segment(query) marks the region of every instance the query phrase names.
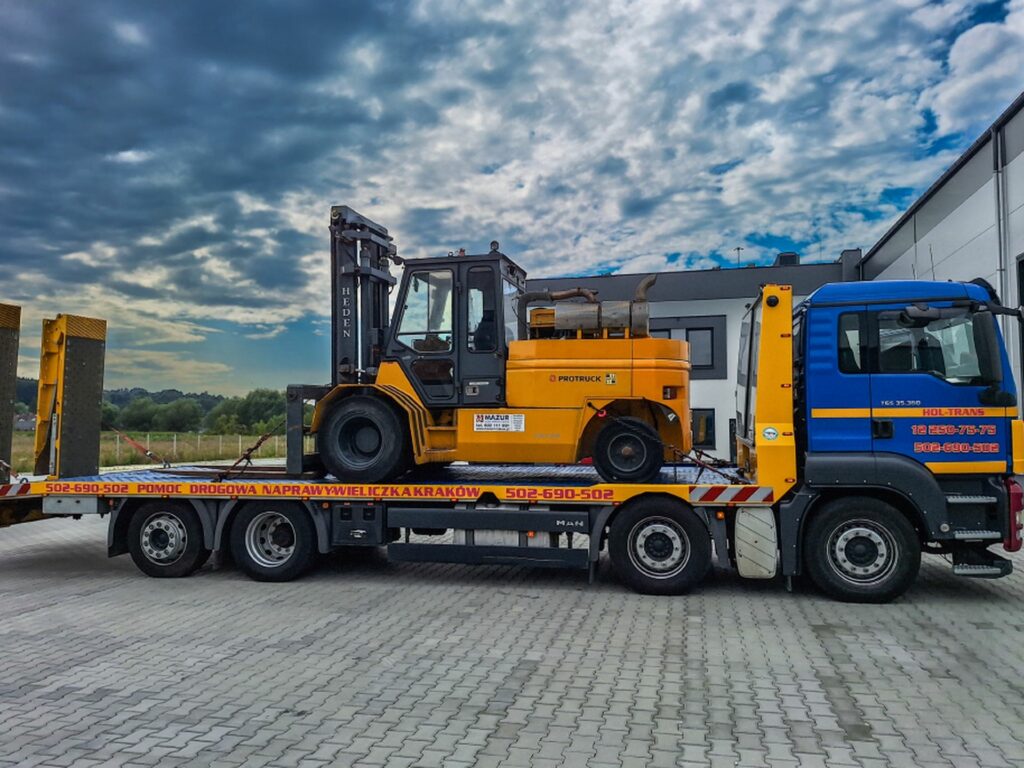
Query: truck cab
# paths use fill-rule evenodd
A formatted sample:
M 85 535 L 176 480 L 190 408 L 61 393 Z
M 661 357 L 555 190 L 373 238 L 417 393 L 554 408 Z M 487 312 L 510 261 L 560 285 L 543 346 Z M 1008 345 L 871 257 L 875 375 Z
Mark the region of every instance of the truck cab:
M 899 558 L 914 560 L 901 539 L 914 539 L 912 549 L 951 555 L 956 573 L 994 578 L 1009 573 L 1013 564 L 988 549 L 1000 541 L 1008 552 L 1019 550 L 1021 493 L 1013 475 L 1024 470 L 1024 424 L 1018 418 L 1017 394 L 996 316 L 1020 314 L 1000 306 L 992 288 L 978 282 L 879 281 L 824 285 L 792 310 L 792 324 L 783 328 L 778 286 L 767 286 L 751 307 L 742 331 L 737 403 L 738 447 L 741 469 L 751 479 L 768 477 L 785 495 L 778 509 L 783 573 L 796 574 L 808 567 L 818 584 L 831 581 L 836 596 L 885 591 L 878 586 L 888 577 L 898 582 Z M 757 381 L 767 357 L 782 369 L 779 381 Z M 793 418 L 779 421 L 787 410 Z M 769 419 L 761 412 L 776 409 Z

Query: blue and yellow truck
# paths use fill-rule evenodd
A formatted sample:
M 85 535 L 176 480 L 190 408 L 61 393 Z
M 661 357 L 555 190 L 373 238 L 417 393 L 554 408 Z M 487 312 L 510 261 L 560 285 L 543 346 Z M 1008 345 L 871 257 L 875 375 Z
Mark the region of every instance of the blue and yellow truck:
M 880 602 L 894 599 L 912 586 L 923 554 L 945 557 L 961 576 L 995 578 L 1010 574 L 1013 562 L 998 553 L 1020 550 L 1024 496 L 1014 476 L 1024 471 L 1024 425 L 997 316 L 1020 314 L 1001 305 L 985 285 L 917 281 L 828 284 L 795 306 L 789 285 L 764 285 L 745 316 L 738 362 L 736 466 L 713 466 L 694 456 L 668 465 L 647 482 L 608 482 L 586 464 L 448 465 L 381 482 L 347 481 L 259 466 L 156 468 L 100 473 L 88 455 L 98 435 L 104 325 L 63 315 L 46 327 L 36 460 L 45 477 L 11 479 L 0 487 L 0 525 L 52 516 L 108 515 L 108 554 L 129 553 L 142 571 L 153 577 L 184 577 L 201 567 L 213 552 L 230 552 L 235 563 L 256 580 L 281 581 L 299 577 L 322 554 L 339 548 L 384 547 L 392 560 L 582 568 L 594 576 L 604 551 L 620 580 L 641 593 L 680 594 L 697 586 L 716 563 L 752 580 L 807 575 L 827 594 L 843 601 Z

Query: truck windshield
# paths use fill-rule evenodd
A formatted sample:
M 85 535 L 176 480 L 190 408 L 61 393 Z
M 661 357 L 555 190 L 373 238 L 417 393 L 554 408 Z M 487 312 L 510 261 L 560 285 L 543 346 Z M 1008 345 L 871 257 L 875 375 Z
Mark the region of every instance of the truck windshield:
M 895 311 L 880 312 L 878 316 L 879 349 L 878 358 L 879 373 L 926 373 L 937 376 L 953 383 L 976 383 L 982 378 L 973 325 L 976 317 L 965 310 L 963 314 L 927 320 L 907 318 L 904 313 Z

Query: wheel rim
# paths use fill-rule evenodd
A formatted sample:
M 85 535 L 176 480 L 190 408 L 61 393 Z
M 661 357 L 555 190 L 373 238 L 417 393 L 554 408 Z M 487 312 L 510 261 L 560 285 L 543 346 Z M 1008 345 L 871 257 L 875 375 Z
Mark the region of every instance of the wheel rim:
M 291 558 L 295 547 L 295 530 L 286 516 L 274 511 L 265 511 L 257 515 L 248 525 L 245 536 L 246 553 L 255 563 L 270 568 L 281 566 Z
M 171 512 L 163 511 L 150 515 L 144 523 L 140 532 L 140 545 L 145 556 L 152 562 L 164 566 L 172 564 L 181 558 L 185 551 L 188 541 L 186 528 L 182 520 Z
M 372 420 L 361 417 L 354 417 L 342 423 L 338 438 L 339 454 L 347 466 L 359 468 L 369 466 L 379 455 L 384 443 L 384 438 L 377 424 Z
M 633 566 L 649 577 L 660 579 L 670 578 L 681 572 L 689 562 L 691 550 L 690 541 L 687 534 L 679 524 L 672 520 L 658 517 L 646 519 L 636 524 L 631 531 L 628 540 L 628 553 Z
M 828 561 L 835 573 L 847 582 L 861 586 L 876 584 L 886 580 L 898 565 L 899 551 L 891 532 L 874 521 L 859 519 L 846 522 L 835 528 L 828 539 Z
M 648 452 L 647 443 L 639 436 L 628 432 L 624 432 L 614 436 L 608 443 L 607 458 L 610 465 L 615 472 L 622 475 L 628 475 L 634 473 L 646 463 Z

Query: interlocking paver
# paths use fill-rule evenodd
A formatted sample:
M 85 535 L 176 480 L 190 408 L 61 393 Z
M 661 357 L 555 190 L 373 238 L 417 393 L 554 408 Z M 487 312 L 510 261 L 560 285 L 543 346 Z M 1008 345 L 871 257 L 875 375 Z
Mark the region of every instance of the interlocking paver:
M 208 568 L 181 582 L 146 579 L 125 558 L 105 559 L 105 522 L 52 520 L 0 530 L 0 642 L 9 652 L 0 658 L 0 766 L 321 766 L 685 766 L 1024 766 L 1024 682 L 1018 679 L 1024 636 L 1024 576 L 990 582 L 956 579 L 942 561 L 927 557 L 918 586 L 889 606 L 841 606 L 800 585 L 789 595 L 781 582 L 751 586 L 720 570 L 701 590 L 681 599 L 637 596 L 616 585 L 604 566 L 599 583 L 587 586 L 583 575 L 521 568 L 389 564 L 381 555 L 334 559 L 293 585 L 255 584 L 233 571 Z

